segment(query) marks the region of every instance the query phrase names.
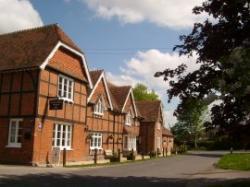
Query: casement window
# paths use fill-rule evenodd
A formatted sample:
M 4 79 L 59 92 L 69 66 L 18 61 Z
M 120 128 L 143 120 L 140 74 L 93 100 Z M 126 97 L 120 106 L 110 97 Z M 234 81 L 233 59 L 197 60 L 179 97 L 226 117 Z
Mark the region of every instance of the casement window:
M 59 75 L 58 88 L 58 97 L 61 99 L 69 101 L 71 101 L 72 103 L 73 99 L 73 95 L 74 83 L 73 79 L 70 78 L 62 75 Z
M 105 108 L 101 98 L 100 98 L 96 104 L 95 103 L 94 110 L 94 114 L 97 115 L 102 116 L 104 113 L 104 108 Z
M 92 150 L 97 149 L 102 149 L 102 134 L 100 133 L 93 133 L 91 137 L 90 149 Z
M 65 148 L 67 149 L 71 149 L 72 139 L 72 124 L 64 124 L 56 123 L 55 125 L 54 123 L 53 136 L 53 142 L 52 140 L 53 147 L 57 147 L 61 149 L 61 150 Z
M 124 143 L 123 144 L 124 150 L 131 151 L 133 150 L 136 151 L 136 137 L 126 136 L 124 136 Z
M 9 125 L 8 143 L 7 147 L 9 147 L 20 148 L 21 146 L 22 129 L 20 125 L 23 120 L 21 119 L 11 119 Z
M 130 111 L 126 114 L 125 121 L 125 125 L 131 126 L 132 120 L 132 116 Z

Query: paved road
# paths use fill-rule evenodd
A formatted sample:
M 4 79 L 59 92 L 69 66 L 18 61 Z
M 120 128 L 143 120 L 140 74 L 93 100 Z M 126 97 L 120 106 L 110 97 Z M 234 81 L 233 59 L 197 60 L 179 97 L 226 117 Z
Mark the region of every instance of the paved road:
M 116 165 L 109 167 L 87 168 L 37 168 L 18 166 L 19 167 L 9 166 L 0 166 L 0 186 L 19 186 L 20 184 L 24 186 L 101 186 L 127 186 L 129 185 L 136 186 L 205 186 L 215 184 L 231 184 L 238 181 L 250 181 L 250 172 L 241 172 L 220 170 L 215 168 L 212 164 L 216 163 L 221 155 L 225 154 L 225 152 L 217 151 L 219 152 L 191 152 L 187 155 L 182 155 L 146 161 L 120 165 Z

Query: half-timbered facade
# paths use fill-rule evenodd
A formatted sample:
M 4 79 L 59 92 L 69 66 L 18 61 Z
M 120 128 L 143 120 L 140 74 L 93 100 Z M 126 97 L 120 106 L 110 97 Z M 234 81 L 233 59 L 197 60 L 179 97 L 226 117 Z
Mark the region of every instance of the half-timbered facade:
M 28 163 L 36 165 L 43 164 L 49 164 L 53 162 L 53 153 L 61 155 L 61 150 L 65 149 L 67 154 L 66 158 L 68 162 L 72 162 L 81 161 L 84 155 L 85 150 L 84 143 L 85 136 L 84 129 L 86 125 L 87 89 L 92 88 L 92 84 L 84 57 L 81 51 L 61 29 L 56 25 L 50 25 L 44 27 L 6 34 L 0 36 L 0 46 L 5 46 L 1 49 L 0 70 L 0 135 L 2 138 L 0 142 L 0 162 Z M 59 101 L 62 106 L 54 109 L 50 104 L 51 100 Z M 57 153 L 53 150 L 58 150 Z

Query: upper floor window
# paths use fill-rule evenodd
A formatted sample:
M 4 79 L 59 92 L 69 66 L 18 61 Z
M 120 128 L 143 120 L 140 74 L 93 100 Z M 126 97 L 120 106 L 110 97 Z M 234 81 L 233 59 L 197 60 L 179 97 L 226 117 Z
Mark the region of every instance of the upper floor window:
M 93 133 L 91 138 L 90 149 L 93 149 L 91 150 L 96 149 L 102 149 L 102 134 L 100 133 Z
M 72 135 L 72 125 L 70 124 L 60 124 L 58 123 L 54 125 L 53 134 L 53 143 L 52 141 L 53 147 L 59 147 L 61 149 L 65 149 L 63 148 L 70 149 L 71 149 Z
M 73 101 L 73 91 L 74 83 L 73 79 L 70 78 L 62 75 L 59 75 L 58 93 L 59 98 L 70 101 Z
M 94 114 L 99 115 L 103 115 L 104 113 L 104 105 L 101 98 L 100 98 L 96 104 L 95 103 L 94 110 Z
M 10 122 L 9 127 L 8 144 L 7 146 L 9 147 L 13 147 L 20 148 L 21 146 L 21 136 L 22 138 L 20 123 L 24 120 L 20 119 L 11 119 Z
M 130 111 L 126 114 L 125 121 L 125 125 L 129 125 L 130 126 L 132 122 L 132 116 Z

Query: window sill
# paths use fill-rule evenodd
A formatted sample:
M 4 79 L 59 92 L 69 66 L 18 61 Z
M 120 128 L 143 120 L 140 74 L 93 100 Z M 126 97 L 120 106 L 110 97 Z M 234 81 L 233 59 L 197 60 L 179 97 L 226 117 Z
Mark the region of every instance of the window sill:
M 74 103 L 73 99 L 64 98 L 62 97 L 58 97 L 60 101 L 61 100 L 74 104 L 72 103 Z
M 92 113 L 96 116 L 101 117 L 105 115 L 102 113 L 94 113 L 96 112 Z
M 10 144 L 6 145 L 6 148 L 21 148 L 23 146 L 20 144 Z
M 130 126 L 131 128 L 132 124 L 126 123 L 125 123 L 126 126 Z

